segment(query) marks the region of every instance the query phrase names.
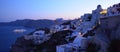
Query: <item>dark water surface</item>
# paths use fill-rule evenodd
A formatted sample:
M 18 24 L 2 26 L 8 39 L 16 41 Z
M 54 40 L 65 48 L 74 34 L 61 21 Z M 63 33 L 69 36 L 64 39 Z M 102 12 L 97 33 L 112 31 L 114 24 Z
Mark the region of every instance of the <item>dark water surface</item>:
M 0 52 L 9 52 L 10 48 L 10 46 L 14 43 L 18 36 L 19 37 L 23 35 L 27 34 L 33 31 L 34 29 L 22 27 L 18 26 L 20 27 L 16 26 L 5 26 L 3 27 L 4 26 L 0 27 Z M 15 29 L 25 29 L 26 31 L 25 32 L 17 33 L 13 32 L 14 30 Z

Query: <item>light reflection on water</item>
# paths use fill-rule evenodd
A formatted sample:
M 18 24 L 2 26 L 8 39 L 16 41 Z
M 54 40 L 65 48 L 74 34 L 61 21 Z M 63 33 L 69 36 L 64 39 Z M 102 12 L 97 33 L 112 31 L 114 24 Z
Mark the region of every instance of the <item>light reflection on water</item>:
M 28 31 L 25 29 L 14 29 L 13 32 L 16 33 L 22 33 Z

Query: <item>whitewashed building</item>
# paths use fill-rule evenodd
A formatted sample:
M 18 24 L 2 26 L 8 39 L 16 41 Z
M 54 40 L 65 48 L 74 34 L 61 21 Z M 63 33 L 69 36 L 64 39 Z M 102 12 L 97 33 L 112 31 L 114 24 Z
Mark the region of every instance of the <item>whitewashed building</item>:
M 56 25 L 52 27 L 51 27 L 50 31 L 52 32 L 50 33 L 53 33 L 64 30 L 69 30 L 70 28 L 70 26 L 68 25 Z
M 120 14 L 120 3 L 116 4 L 112 5 L 114 6 L 108 8 L 107 11 L 107 16 L 111 16 L 118 15 Z
M 81 36 L 83 35 L 81 35 L 77 33 L 78 34 L 76 38 L 74 39 L 73 43 L 63 44 L 65 45 L 60 45 L 56 46 L 56 52 L 75 52 L 84 51 L 86 50 L 81 50 L 84 48 L 82 47 L 86 45 L 84 42 L 86 41 L 83 41 L 87 39 Z M 75 34 L 75 36 L 76 36 L 76 35 Z
M 36 31 L 32 34 L 34 35 L 27 35 L 23 37 L 27 40 L 29 40 L 30 39 L 34 41 L 35 44 L 40 44 L 50 39 L 50 34 L 45 34 L 45 31 L 41 30 L 37 31 Z

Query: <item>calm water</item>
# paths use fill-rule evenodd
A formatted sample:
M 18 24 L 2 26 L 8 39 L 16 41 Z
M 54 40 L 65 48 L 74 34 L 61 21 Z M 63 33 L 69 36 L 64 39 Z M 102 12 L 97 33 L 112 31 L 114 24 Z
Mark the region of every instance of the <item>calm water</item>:
M 19 37 L 23 35 L 27 34 L 33 31 L 35 29 L 33 29 L 22 27 L 8 26 L 4 26 L 6 27 L 0 27 L 0 52 L 9 52 L 9 50 L 10 46 L 14 43 L 18 36 Z M 28 31 L 21 33 L 16 33 L 12 31 L 15 29 L 22 29 L 20 28 L 25 29 Z

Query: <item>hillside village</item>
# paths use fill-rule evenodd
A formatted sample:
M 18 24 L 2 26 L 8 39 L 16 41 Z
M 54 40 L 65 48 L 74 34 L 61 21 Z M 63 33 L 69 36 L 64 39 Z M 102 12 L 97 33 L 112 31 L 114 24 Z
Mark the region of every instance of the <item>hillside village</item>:
M 11 52 L 120 52 L 120 34 L 120 19 L 120 3 L 116 4 L 113 4 L 115 5 L 109 7 L 106 9 L 102 9 L 102 6 L 100 5 L 98 5 L 96 9 L 91 12 L 93 13 L 89 14 L 85 14 L 79 18 L 77 19 L 67 21 L 63 23 L 57 23 L 56 21 L 56 25 L 53 26 L 49 29 L 46 28 L 42 29 L 43 28 L 37 29 L 33 32 L 29 34 L 18 38 L 15 43 L 11 47 Z M 117 47 L 114 47 L 115 46 Z

